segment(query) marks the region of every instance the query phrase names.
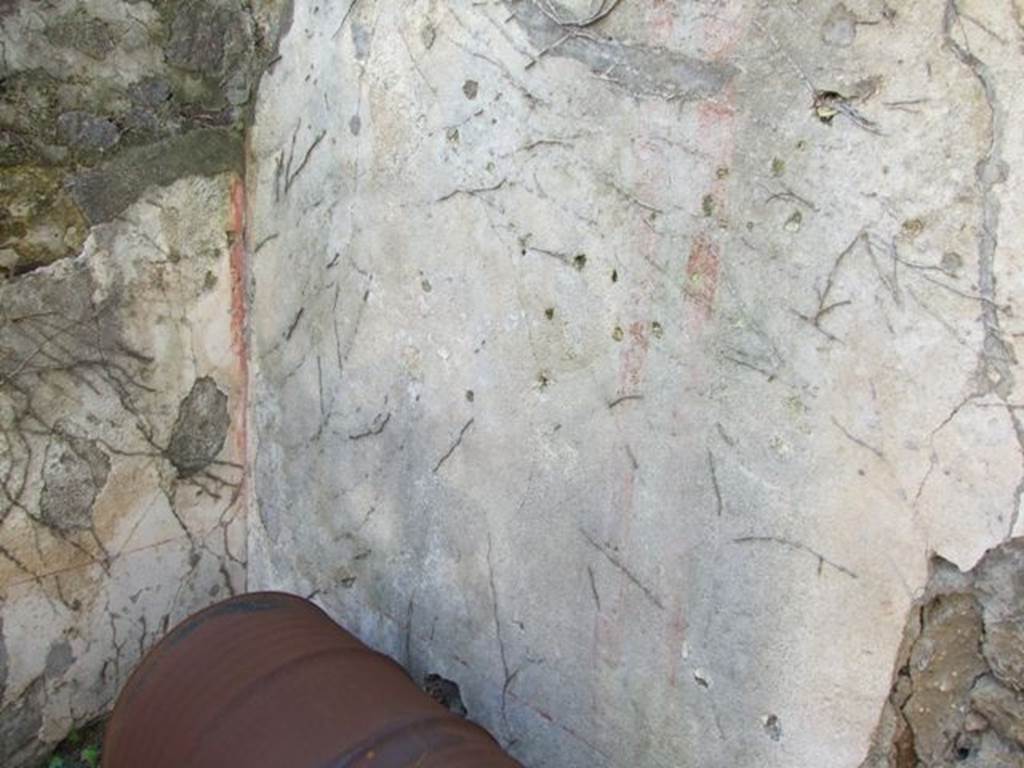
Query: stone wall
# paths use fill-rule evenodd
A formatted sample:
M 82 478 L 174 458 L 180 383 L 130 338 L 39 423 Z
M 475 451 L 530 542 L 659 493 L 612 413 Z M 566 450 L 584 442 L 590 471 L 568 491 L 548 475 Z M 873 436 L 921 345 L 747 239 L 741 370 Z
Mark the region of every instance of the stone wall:
M 245 519 L 241 496 L 244 458 L 244 381 L 230 319 L 232 276 L 227 237 L 231 176 L 186 179 L 161 190 L 150 190 L 114 223 L 93 227 L 81 255 L 16 278 L 0 287 L 2 307 L 0 412 L 3 445 L 0 544 L 0 582 L 3 586 L 3 709 L 0 713 L 0 750 L 12 766 L 33 757 L 72 728 L 104 713 L 142 651 L 176 621 L 213 599 L 245 588 Z
M 0 754 L 6 765 L 31 765 L 51 741 L 103 712 L 143 650 L 188 611 L 239 589 L 279 588 L 310 596 L 369 643 L 396 657 L 431 691 L 488 728 L 529 768 L 1021 765 L 1021 514 L 1024 443 L 1015 341 L 1020 334 L 1022 154 L 1024 9 L 1017 0 L 823 0 L 819 2 L 564 0 L 293 2 L 0 0 Z
M 167 627 L 201 605 L 245 588 L 246 351 L 244 334 L 243 159 L 242 131 L 256 75 L 269 54 L 270 3 L 255 10 L 240 2 L 26 2 L 0 2 L 0 540 L 0 762 L 7 766 L 29 765 L 73 728 L 104 714 L 139 656 Z
M 1021 289 L 1022 189 L 1021 25 L 1018 5 L 974 0 L 803 2 L 387 2 L 328 5 L 297 0 L 280 60 L 262 81 L 251 139 L 255 509 L 250 518 L 250 584 L 306 593 L 420 678 L 431 673 L 458 684 L 466 708 L 528 766 L 856 766 L 893 748 L 879 719 L 906 667 L 899 651 L 909 617 L 926 616 L 922 639 L 949 617 L 975 633 L 978 613 L 966 596 L 938 606 L 924 598 L 934 556 L 967 573 L 989 550 L 1020 535 L 1021 444 L 1015 298 Z M 905 711 L 924 765 L 942 765 L 975 754 L 932 704 L 928 727 Z

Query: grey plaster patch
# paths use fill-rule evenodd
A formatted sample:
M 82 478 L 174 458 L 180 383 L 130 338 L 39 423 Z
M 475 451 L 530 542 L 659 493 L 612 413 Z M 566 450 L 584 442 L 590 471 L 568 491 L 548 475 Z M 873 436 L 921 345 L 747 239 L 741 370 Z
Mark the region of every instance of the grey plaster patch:
M 53 644 L 47 654 L 45 664 L 45 673 L 51 679 L 57 679 L 64 675 L 74 662 L 75 658 L 69 642 L 66 639 L 62 639 Z
M 180 405 L 178 415 L 173 428 L 167 452 L 168 458 L 183 478 L 199 472 L 215 460 L 223 446 L 230 423 L 227 395 L 219 389 L 213 379 L 204 377 L 197 380 L 189 393 Z
M 356 59 L 364 61 L 369 57 L 372 38 L 372 29 L 362 24 L 357 21 L 353 21 L 351 27 L 351 34 Z
M 38 735 L 43 723 L 42 710 L 41 706 L 44 693 L 44 686 L 42 678 L 38 678 L 30 684 L 26 690 L 0 710 L 0 754 L 10 765 L 29 764 L 29 760 L 45 751 L 45 747 L 38 740 Z
M 149 187 L 155 185 L 165 186 L 182 177 L 192 175 L 212 176 L 227 170 L 240 171 L 242 160 L 242 138 L 236 131 L 206 128 L 196 130 L 149 145 L 124 150 L 116 157 L 96 168 L 85 171 L 72 178 L 69 185 L 72 196 L 92 225 L 111 220 L 133 202 Z
M 851 46 L 857 34 L 856 18 L 842 2 L 834 5 L 822 26 L 822 38 L 827 44 L 842 47 Z
M 524 29 L 538 52 L 550 57 L 567 57 L 575 59 L 588 66 L 593 73 L 610 82 L 620 85 L 635 95 L 687 101 L 711 96 L 721 91 L 737 73 L 736 67 L 726 62 L 714 62 L 683 54 L 665 47 L 620 41 L 602 36 L 592 30 L 580 30 L 570 24 L 559 24 L 543 11 L 535 0 L 507 3 L 515 19 Z
M 96 497 L 105 484 L 110 470 L 110 459 L 94 441 L 56 435 L 47 446 L 42 473 L 43 485 L 39 505 L 39 516 L 42 521 L 53 528 L 66 531 L 89 529 L 92 524 L 92 509 Z

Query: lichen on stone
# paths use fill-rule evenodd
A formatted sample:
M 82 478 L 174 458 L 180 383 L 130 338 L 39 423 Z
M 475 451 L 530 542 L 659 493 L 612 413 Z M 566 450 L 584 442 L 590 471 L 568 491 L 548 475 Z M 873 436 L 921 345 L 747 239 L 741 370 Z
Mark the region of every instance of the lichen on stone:
M 27 165 L 0 168 L 0 277 L 17 275 L 77 253 L 85 240 L 88 227 L 82 214 L 65 189 L 62 169 L 52 167 Z

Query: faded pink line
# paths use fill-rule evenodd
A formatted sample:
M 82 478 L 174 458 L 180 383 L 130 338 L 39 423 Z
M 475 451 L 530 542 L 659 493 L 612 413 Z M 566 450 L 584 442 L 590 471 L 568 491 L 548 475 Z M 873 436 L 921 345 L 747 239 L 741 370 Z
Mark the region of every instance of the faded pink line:
M 231 282 L 230 324 L 232 347 L 235 357 L 238 396 L 235 403 L 233 420 L 236 426 L 234 438 L 237 460 L 244 468 L 239 491 L 239 502 L 244 515 L 248 513 L 249 451 L 249 348 L 247 331 L 248 301 L 247 297 L 248 265 L 246 246 L 247 232 L 246 208 L 247 204 L 245 187 L 243 178 L 235 177 L 232 181 L 230 193 L 230 218 L 228 230 L 231 240 L 229 261 Z

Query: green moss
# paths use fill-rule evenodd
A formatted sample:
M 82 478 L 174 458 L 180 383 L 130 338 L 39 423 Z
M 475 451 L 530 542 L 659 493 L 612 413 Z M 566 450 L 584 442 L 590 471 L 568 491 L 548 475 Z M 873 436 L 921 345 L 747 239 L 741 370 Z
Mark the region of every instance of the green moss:
M 10 74 L 0 82 L 0 127 L 24 133 L 51 135 L 59 108 L 58 92 L 61 83 L 41 69 L 33 69 Z
M 27 165 L 0 168 L 0 248 L 13 250 L 17 258 L 10 270 L 16 275 L 79 252 L 87 233 L 87 225 L 82 214 L 65 191 L 63 169 Z
M 73 729 L 44 764 L 48 768 L 99 768 L 102 751 L 103 732 L 105 725 L 105 721 L 98 721 L 80 729 Z
M 38 159 L 38 154 L 29 137 L 17 132 L 0 130 L 0 166 L 10 166 L 31 163 Z

